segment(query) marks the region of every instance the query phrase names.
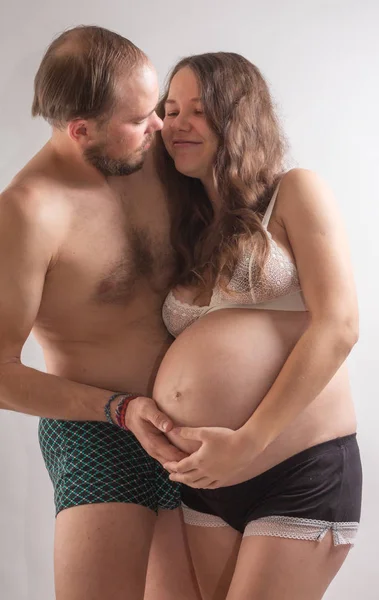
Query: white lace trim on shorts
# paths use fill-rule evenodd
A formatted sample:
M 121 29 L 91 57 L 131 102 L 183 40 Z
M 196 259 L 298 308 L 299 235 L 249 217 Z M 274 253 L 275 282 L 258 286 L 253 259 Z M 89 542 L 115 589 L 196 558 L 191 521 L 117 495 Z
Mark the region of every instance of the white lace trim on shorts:
M 334 545 L 353 544 L 357 533 L 359 524 L 356 522 L 332 522 L 302 518 L 298 518 L 282 516 L 268 516 L 249 522 L 246 527 L 244 532 L 244 536 L 260 535 L 293 539 L 316 541 L 321 542 L 324 538 L 328 531 L 332 531 Z
M 182 502 L 182 506 L 184 521 L 186 524 L 207 527 L 224 527 L 228 525 L 224 520 L 217 516 L 204 513 L 192 509 L 183 503 Z
M 251 536 L 265 536 L 321 542 L 330 529 L 332 532 L 334 545 L 354 545 L 355 540 L 359 525 L 357 522 L 332 522 L 302 518 L 282 516 L 269 516 L 248 522 L 244 532 L 244 537 Z M 186 524 L 207 527 L 223 527 L 228 525 L 224 520 L 219 517 L 196 511 L 182 504 L 184 519 Z

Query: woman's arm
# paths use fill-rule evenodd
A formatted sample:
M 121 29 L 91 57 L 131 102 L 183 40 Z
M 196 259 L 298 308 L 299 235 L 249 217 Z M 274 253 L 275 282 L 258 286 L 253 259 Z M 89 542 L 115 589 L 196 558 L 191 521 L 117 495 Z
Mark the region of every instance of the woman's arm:
M 297 169 L 287 174 L 282 182 L 278 199 L 277 218 L 284 226 L 296 260 L 302 290 L 310 315 L 310 324 L 293 349 L 271 388 L 254 413 L 240 431 L 241 436 L 254 434 L 263 450 L 319 395 L 345 360 L 358 338 L 358 311 L 356 294 L 345 233 L 332 193 L 313 172 Z

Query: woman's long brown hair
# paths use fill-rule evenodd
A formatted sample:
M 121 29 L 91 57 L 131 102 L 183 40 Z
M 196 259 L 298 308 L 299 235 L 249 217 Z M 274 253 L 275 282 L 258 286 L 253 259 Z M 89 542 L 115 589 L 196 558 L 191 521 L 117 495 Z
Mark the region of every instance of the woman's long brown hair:
M 283 170 L 285 143 L 273 106 L 268 87 L 258 68 L 239 54 L 220 52 L 197 55 L 185 58 L 178 63 L 171 72 L 165 93 L 158 106 L 157 112 L 162 119 L 165 113 L 165 104 L 172 79 L 180 69 L 190 67 L 198 79 L 204 113 L 209 125 L 219 138 L 219 144 L 213 167 L 214 179 L 221 202 L 221 214 L 216 218 L 212 205 L 200 180 L 188 177 L 179 173 L 165 148 L 160 133 L 157 138 L 156 153 L 159 173 L 167 190 L 171 208 L 172 218 L 171 238 L 178 260 L 176 284 L 187 285 L 206 281 L 207 286 L 213 287 L 217 280 L 226 288 L 245 244 L 254 235 L 258 277 L 262 276 L 268 249 L 268 240 L 261 222 L 262 216 Z

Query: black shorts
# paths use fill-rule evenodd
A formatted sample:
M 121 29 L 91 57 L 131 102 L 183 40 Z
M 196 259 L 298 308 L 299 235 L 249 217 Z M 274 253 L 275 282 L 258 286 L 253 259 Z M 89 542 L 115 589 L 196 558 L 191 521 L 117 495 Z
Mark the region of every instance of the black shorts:
M 182 498 L 185 523 L 198 526 L 213 527 L 229 525 L 245 535 L 260 535 L 309 540 L 321 541 L 328 531 L 332 529 L 334 544 L 353 544 L 360 520 L 362 485 L 362 472 L 359 449 L 355 434 L 322 443 L 307 449 L 291 457 L 263 473 L 243 483 L 218 489 L 196 489 L 182 485 Z

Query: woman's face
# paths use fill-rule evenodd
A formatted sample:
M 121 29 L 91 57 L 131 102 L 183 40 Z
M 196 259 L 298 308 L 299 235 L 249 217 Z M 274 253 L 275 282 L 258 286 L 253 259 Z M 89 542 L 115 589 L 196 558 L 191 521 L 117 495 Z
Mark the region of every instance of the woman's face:
M 205 180 L 212 175 L 212 170 L 218 146 L 218 138 L 208 124 L 203 111 L 200 88 L 194 72 L 188 67 L 183 67 L 172 79 L 167 100 L 165 106 L 165 115 L 163 123 L 162 135 L 164 143 L 168 152 L 175 162 L 176 169 L 184 175 Z

